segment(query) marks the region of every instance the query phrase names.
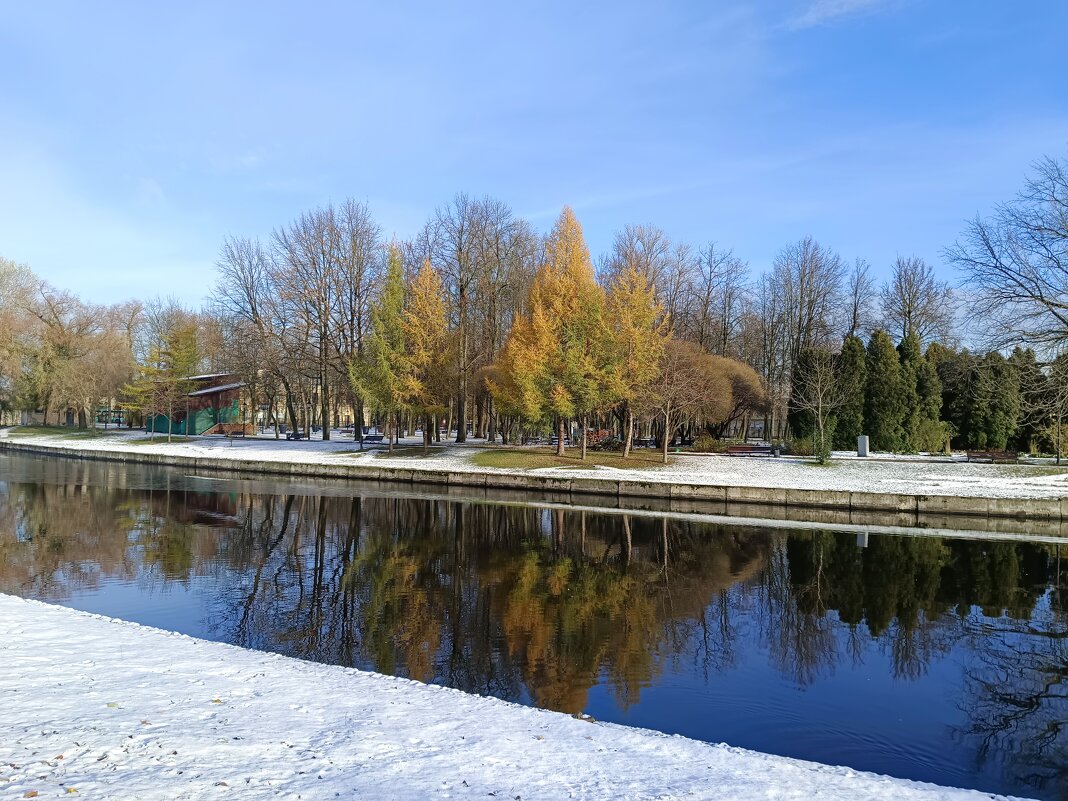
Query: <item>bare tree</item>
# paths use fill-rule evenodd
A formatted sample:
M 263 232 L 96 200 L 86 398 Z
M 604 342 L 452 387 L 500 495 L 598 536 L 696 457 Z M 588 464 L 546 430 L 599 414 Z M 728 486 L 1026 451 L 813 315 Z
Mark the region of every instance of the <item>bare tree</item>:
M 875 293 L 875 283 L 870 273 L 870 263 L 858 257 L 847 277 L 845 290 L 847 304 L 844 336 L 856 335 L 862 336 L 870 331 L 874 315 L 872 309 Z
M 477 259 L 478 245 L 484 223 L 481 204 L 466 194 L 460 193 L 447 205 L 439 209 L 428 225 L 432 232 L 427 238 L 432 248 L 430 260 L 440 272 L 450 299 L 452 326 L 456 341 L 456 401 L 455 408 L 457 424 L 456 443 L 466 442 L 468 412 L 467 403 L 470 383 L 474 367 L 473 348 L 473 314 L 479 270 Z
M 780 432 L 792 386 L 792 378 L 801 353 L 807 349 L 830 348 L 837 338 L 836 325 L 839 320 L 845 267 L 839 255 L 818 243 L 809 236 L 781 250 L 770 272 L 763 277 L 756 298 L 756 314 L 759 320 L 760 340 L 760 370 L 768 385 L 770 428 L 766 429 L 766 436 L 777 436 Z
M 722 356 L 734 356 L 730 345 L 738 333 L 744 308 L 744 298 L 749 267 L 731 251 L 718 248 L 715 243 L 709 243 L 700 255 L 696 271 L 690 287 L 690 296 L 693 307 L 690 311 L 690 328 L 692 338 L 713 353 Z
M 303 214 L 291 224 L 274 232 L 273 243 L 277 255 L 273 280 L 287 313 L 300 322 L 303 335 L 299 338 L 307 353 L 307 374 L 315 381 L 306 388 L 308 405 L 318 399 L 323 440 L 330 439 L 331 393 L 331 380 L 339 374 L 335 363 L 338 357 L 333 337 L 339 302 L 338 289 L 341 270 L 340 257 L 342 246 L 334 209 L 326 206 Z M 310 417 L 305 423 L 310 432 Z
M 362 358 L 364 350 L 364 339 L 370 325 L 370 307 L 374 288 L 383 271 L 384 251 L 380 228 L 374 220 L 366 204 L 348 199 L 337 210 L 331 222 L 336 229 L 333 239 L 338 243 L 337 268 L 334 272 L 337 302 L 334 309 L 333 336 L 333 348 L 339 357 L 331 362 L 335 372 L 334 379 L 347 397 L 355 415 L 354 437 L 363 442 L 363 399 L 356 396 L 348 377 L 350 365 Z
M 933 268 L 919 257 L 897 257 L 891 278 L 882 288 L 881 298 L 885 329 L 894 332 L 902 339 L 914 333 L 924 345 L 932 341 L 949 341 L 953 320 L 954 295 L 950 285 L 935 278 Z
M 1046 158 L 1035 165 L 1033 175 L 1015 200 L 998 206 L 990 219 L 976 217 L 968 226 L 961 239 L 946 251 L 946 256 L 964 275 L 963 285 L 967 287 L 972 314 L 983 320 L 985 338 L 991 347 L 1001 347 L 1022 341 L 1041 350 L 1056 349 L 1068 341 L 1068 161 Z
M 829 425 L 831 416 L 841 403 L 840 383 L 837 379 L 832 352 L 821 348 L 811 348 L 802 352 L 794 377 L 794 388 L 792 402 L 796 410 L 811 415 L 814 426 L 814 454 L 820 464 L 826 464 L 830 458 L 832 432 Z
M 251 385 L 253 398 L 262 396 L 273 420 L 275 437 L 281 432 L 275 407 L 279 386 L 292 429 L 299 427 L 296 406 L 299 361 L 304 357 L 302 349 L 293 347 L 293 330 L 298 327 L 298 319 L 287 312 L 275 283 L 278 272 L 270 255 L 257 240 L 231 238 L 225 241 L 217 264 L 218 276 L 212 299 L 216 315 L 226 323 L 233 361 L 229 368 L 239 373 Z
M 614 236 L 612 251 L 606 262 L 606 278 L 611 278 L 628 268 L 633 268 L 644 277 L 649 285 L 660 289 L 663 285 L 663 279 L 670 269 L 672 258 L 672 245 L 666 234 L 660 229 L 651 225 L 627 225 Z
M 824 346 L 833 339 L 835 319 L 839 308 L 844 271 L 844 264 L 838 254 L 822 246 L 809 236 L 797 243 L 783 249 L 777 257 L 772 272 L 776 292 L 780 293 L 786 311 L 787 333 L 791 371 L 802 349 Z

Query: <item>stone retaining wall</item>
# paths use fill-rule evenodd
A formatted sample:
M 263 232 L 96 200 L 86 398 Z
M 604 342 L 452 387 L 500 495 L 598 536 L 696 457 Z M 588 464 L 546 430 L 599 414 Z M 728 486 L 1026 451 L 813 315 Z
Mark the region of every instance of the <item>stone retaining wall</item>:
M 204 470 L 395 483 L 465 488 L 488 500 L 490 494 L 519 492 L 564 502 L 581 495 L 602 505 L 641 509 L 794 519 L 816 523 L 961 528 L 961 524 L 944 526 L 955 518 L 970 518 L 968 526 L 974 528 L 978 519 L 986 520 L 990 530 L 1005 530 L 1005 525 L 1026 521 L 1028 532 L 1039 528 L 1046 535 L 1068 533 L 1068 498 L 991 498 L 833 491 L 620 480 L 605 478 L 509 474 L 474 470 L 464 471 L 299 462 L 284 462 L 100 450 L 0 440 L 0 450 L 34 454 Z

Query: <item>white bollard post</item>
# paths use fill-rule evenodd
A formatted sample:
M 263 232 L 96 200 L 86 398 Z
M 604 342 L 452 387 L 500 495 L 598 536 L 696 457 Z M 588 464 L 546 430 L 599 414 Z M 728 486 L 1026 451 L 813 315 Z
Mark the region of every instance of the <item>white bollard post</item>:
M 857 439 L 857 453 L 858 457 L 867 457 L 869 454 L 869 439 L 867 435 L 860 435 Z

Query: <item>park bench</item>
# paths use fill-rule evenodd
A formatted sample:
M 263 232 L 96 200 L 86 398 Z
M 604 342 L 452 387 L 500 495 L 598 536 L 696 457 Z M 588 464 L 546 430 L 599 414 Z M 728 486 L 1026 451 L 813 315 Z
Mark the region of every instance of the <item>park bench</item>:
M 380 433 L 375 434 L 365 434 L 362 439 L 364 443 L 382 443 L 384 439 L 384 435 Z
M 1014 451 L 1003 450 L 999 451 L 972 451 L 970 450 L 966 452 L 968 461 L 999 463 L 1016 463 L 1018 460 L 1018 453 Z
M 293 431 L 286 431 L 286 440 L 300 440 L 305 438 L 304 432 L 299 430 Z
M 778 456 L 778 449 L 772 446 L 768 445 L 736 444 L 737 445 L 729 445 L 726 450 L 727 455 L 732 456 Z

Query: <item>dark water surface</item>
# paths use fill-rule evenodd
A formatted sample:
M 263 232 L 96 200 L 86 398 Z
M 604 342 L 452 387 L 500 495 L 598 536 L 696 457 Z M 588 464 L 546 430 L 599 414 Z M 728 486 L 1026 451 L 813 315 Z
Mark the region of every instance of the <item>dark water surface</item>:
M 690 521 L 663 517 L 389 495 L 388 489 L 339 483 L 187 475 L 179 471 L 0 454 L 0 590 L 207 638 L 327 663 L 368 668 L 552 709 L 780 754 L 944 784 L 1051 799 L 1068 798 L 1068 545 L 908 536 L 845 533 Z

